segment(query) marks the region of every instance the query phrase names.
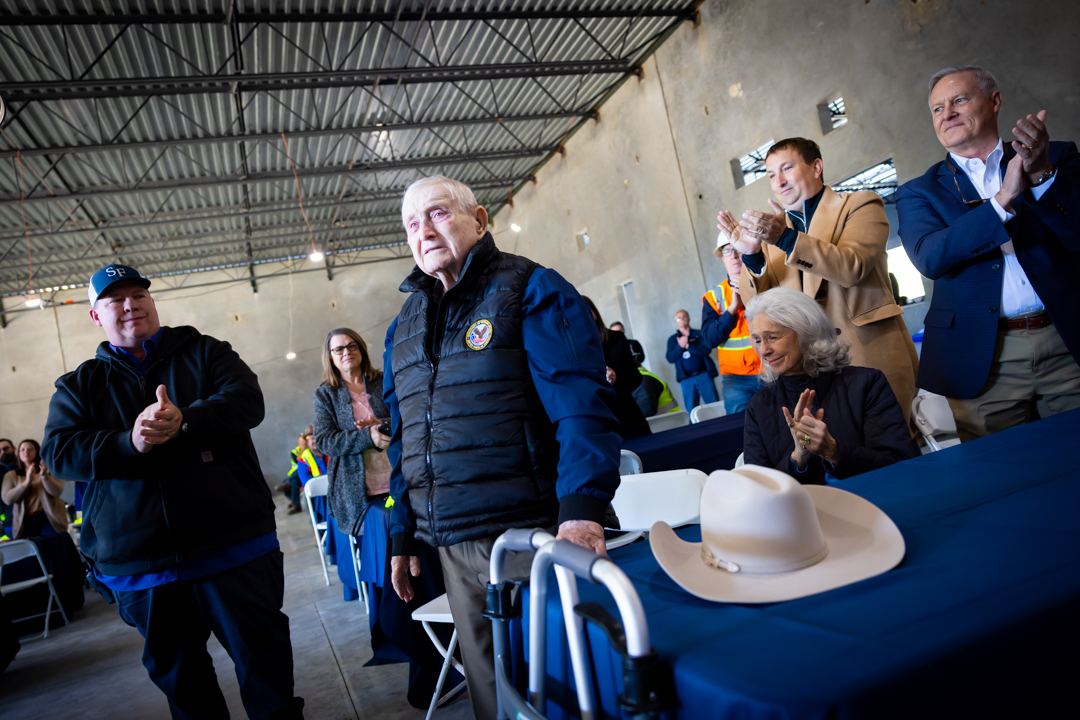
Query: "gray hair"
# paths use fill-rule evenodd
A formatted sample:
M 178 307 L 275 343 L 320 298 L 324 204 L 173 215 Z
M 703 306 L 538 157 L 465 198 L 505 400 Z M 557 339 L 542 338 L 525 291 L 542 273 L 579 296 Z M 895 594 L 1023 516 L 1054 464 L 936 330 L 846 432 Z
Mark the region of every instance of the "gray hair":
M 463 183 L 443 176 L 432 176 L 419 179 L 408 186 L 402 198 L 402 219 L 403 225 L 407 226 L 408 219 L 405 215 L 409 209 L 410 198 L 420 191 L 428 189 L 433 186 L 441 186 L 450 196 L 451 200 L 458 210 L 471 213 L 479 204 L 471 188 Z
M 994 93 L 999 91 L 997 80 L 992 73 L 982 67 L 970 65 L 959 65 L 944 68 L 935 73 L 929 81 L 928 100 L 936 85 L 943 79 L 948 76 L 961 73 L 971 73 L 985 97 L 990 98 Z
M 790 288 L 777 287 L 755 296 L 746 304 L 745 315 L 753 332 L 754 318 L 760 315 L 765 316 L 774 323 L 796 333 L 800 349 L 803 355 L 803 369 L 813 378 L 824 372 L 835 372 L 852 364 L 849 355 L 850 344 L 839 340 L 835 328 L 819 304 L 804 293 Z M 766 384 L 776 381 L 778 375 L 763 362 L 759 375 L 762 382 Z

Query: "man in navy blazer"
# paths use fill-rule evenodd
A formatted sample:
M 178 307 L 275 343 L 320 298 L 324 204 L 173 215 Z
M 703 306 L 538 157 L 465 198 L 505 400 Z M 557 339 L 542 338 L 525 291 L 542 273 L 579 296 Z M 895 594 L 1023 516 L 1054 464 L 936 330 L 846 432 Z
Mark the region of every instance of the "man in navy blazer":
M 923 175 L 902 185 L 897 194 L 900 239 L 916 268 L 934 282 L 931 309 L 927 312 L 918 386 L 947 397 L 964 441 L 1080 406 L 1080 319 L 1077 315 L 1080 275 L 1080 156 L 1073 142 L 1051 142 L 1045 125 L 1046 110 L 1019 120 L 1012 132 L 1016 140 L 1006 145 L 999 137 L 996 121 L 1002 98 L 992 75 L 981 67 L 961 66 L 940 70 L 930 81 L 930 108 L 937 137 L 950 154 Z

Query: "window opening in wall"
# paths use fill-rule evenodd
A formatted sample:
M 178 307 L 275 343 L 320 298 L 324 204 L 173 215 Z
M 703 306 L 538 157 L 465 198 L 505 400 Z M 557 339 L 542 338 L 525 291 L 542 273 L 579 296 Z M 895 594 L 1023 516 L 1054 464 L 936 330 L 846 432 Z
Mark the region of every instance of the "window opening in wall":
M 906 303 L 902 299 L 902 304 L 909 304 L 923 299 L 926 295 L 922 276 L 912 263 L 905 250 L 901 245 L 887 251 L 888 265 L 889 272 L 896 277 L 898 285 L 898 291 L 901 298 L 906 298 Z
M 847 124 L 849 119 L 847 114 L 845 102 L 842 96 L 837 96 L 835 99 L 822 103 L 817 106 L 823 134 L 827 134 Z
M 869 190 L 875 192 L 881 196 L 886 204 L 894 202 L 898 184 L 896 171 L 893 159 L 890 158 L 882 162 L 830 186 L 838 193 L 848 193 L 863 190 Z
M 771 139 L 740 158 L 731 161 L 732 169 L 736 187 L 740 188 L 752 183 L 766 175 L 765 164 L 765 155 L 775 141 Z
M 578 250 L 583 251 L 587 249 L 591 241 L 587 228 L 583 228 L 575 234 Z

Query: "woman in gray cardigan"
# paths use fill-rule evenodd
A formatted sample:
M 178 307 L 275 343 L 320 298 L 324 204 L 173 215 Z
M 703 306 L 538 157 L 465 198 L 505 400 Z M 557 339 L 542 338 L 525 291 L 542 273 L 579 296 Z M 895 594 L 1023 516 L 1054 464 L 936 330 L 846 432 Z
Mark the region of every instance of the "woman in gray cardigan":
M 322 352 L 323 382 L 314 394 L 314 436 L 320 452 L 327 454 L 328 496 L 330 513 L 343 533 L 358 535 L 366 513 L 373 501 L 383 501 L 389 492 L 390 467 L 384 451 L 391 439 L 378 430 L 383 421 L 389 419 L 390 413 L 382 398 L 382 373 L 372 367 L 366 344 L 356 331 L 340 327 L 327 333 Z

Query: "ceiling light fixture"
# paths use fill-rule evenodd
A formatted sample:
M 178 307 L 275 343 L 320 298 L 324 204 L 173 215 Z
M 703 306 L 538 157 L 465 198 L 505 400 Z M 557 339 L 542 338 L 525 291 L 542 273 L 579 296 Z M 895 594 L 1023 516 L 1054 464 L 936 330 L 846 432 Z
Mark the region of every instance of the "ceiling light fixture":
M 289 351 L 285 356 L 287 360 L 292 360 L 296 358 L 296 353 L 291 351 Z
M 515 223 L 510 224 L 510 229 L 515 232 L 520 232 L 521 230 L 521 226 Z
M 33 308 L 42 306 L 42 301 L 40 297 L 34 296 L 28 296 L 25 303 L 26 307 Z

